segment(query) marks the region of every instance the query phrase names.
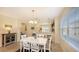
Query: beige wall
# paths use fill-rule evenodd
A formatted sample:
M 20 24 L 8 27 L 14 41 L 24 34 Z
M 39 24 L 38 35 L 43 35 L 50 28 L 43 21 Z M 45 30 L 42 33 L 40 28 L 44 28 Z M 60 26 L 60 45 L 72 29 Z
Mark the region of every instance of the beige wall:
M 33 32 L 39 32 L 40 26 L 39 22 L 37 26 L 37 24 L 35 25 L 29 24 L 27 20 L 21 20 L 19 21 L 20 27 L 20 32 L 26 32 L 27 35 L 30 36 L 31 36 Z M 23 30 L 26 29 L 21 26 L 21 23 L 25 23 L 27 30 L 25 31 Z M 31 26 L 32 27 L 36 28 L 33 30 L 31 30 Z
M 20 39 L 20 34 L 21 30 L 25 30 L 23 29 L 25 28 L 21 27 L 21 23 L 25 23 L 27 28 L 26 34 L 29 36 L 31 36 L 34 31 L 38 33 L 41 32 L 39 30 L 41 26 L 39 26 L 43 23 L 38 23 L 38 25 L 36 24 L 37 25 L 33 25 L 29 24 L 27 20 L 21 20 L 14 18 L 8 16 L 0 15 L 0 48 L 2 45 L 2 34 L 8 33 L 4 26 L 5 24 L 10 25 L 12 25 L 12 28 L 11 33 L 17 33 L 17 41 L 21 40 Z M 32 25 L 33 26 L 35 26 L 35 29 L 33 30 L 31 30 Z
M 41 27 L 44 23 L 39 22 L 35 25 L 27 23 L 30 21 L 25 20 L 21 20 L 19 21 L 20 23 L 20 31 L 23 31 L 24 29 L 25 28 L 21 27 L 21 23 L 25 23 L 25 24 L 27 28 L 26 34 L 29 36 L 31 36 L 33 32 L 37 32 L 37 33 L 41 32 L 40 29 Z M 33 30 L 30 28 L 32 27 L 34 26 L 36 28 Z M 50 22 L 49 21 L 48 26 L 50 26 Z
M 63 40 L 65 38 L 62 38 L 60 34 L 61 34 L 60 29 L 61 31 L 60 27 L 60 23 L 62 16 L 64 16 L 67 12 L 68 14 L 69 8 L 64 8 L 64 9 L 60 15 L 55 18 L 55 43 L 60 44 L 64 52 L 65 51 L 74 51 L 76 50 L 69 45 L 68 44 L 68 43 Z
M 7 32 L 7 31 L 4 26 L 5 24 L 10 25 L 12 25 L 12 28 L 11 33 L 17 33 L 17 41 L 19 41 L 19 27 L 18 20 L 17 19 L 6 16 L 0 15 L 0 48 L 2 45 L 2 34 L 8 33 Z

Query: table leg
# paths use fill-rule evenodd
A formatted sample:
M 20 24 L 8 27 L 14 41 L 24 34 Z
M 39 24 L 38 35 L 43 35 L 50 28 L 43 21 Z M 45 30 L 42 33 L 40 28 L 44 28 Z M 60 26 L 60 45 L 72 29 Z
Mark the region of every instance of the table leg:
M 24 51 L 24 46 L 23 48 L 23 53 Z
M 22 51 L 23 43 L 24 42 L 20 42 L 20 53 Z
M 20 41 L 20 53 L 22 49 L 22 43 Z
M 49 42 L 49 53 L 50 51 L 50 46 L 51 46 Z
M 45 47 L 46 47 L 44 44 L 44 53 L 46 51 Z

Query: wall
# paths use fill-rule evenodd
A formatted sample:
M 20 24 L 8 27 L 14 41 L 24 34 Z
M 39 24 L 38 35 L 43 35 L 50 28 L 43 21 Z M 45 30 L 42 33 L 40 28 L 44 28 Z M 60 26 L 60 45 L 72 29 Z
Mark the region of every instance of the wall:
M 21 23 L 25 23 L 26 27 L 27 27 L 27 31 L 25 31 L 28 36 L 31 36 L 33 32 L 34 32 L 40 33 L 41 31 L 40 30 L 41 26 L 45 23 L 39 22 L 35 25 L 27 23 L 30 21 L 25 20 L 21 20 L 19 21 L 20 25 L 21 26 Z M 25 28 L 21 27 L 20 27 L 20 31 L 24 31 L 22 30 Z M 30 28 L 32 27 L 34 26 L 35 29 L 33 30 Z M 48 23 L 48 26 L 50 26 L 50 23 Z
M 34 25 L 29 24 L 27 20 L 22 20 L 14 18 L 8 16 L 2 15 L 0 15 L 0 48 L 2 45 L 2 34 L 8 33 L 5 28 L 4 26 L 5 24 L 10 25 L 12 25 L 12 28 L 11 33 L 17 33 L 17 41 L 20 41 L 20 34 L 21 30 L 25 30 L 23 29 L 25 28 L 21 27 L 21 23 L 25 23 L 27 28 L 26 34 L 29 36 L 31 36 L 34 31 L 38 33 L 41 31 L 39 31 L 41 27 L 40 25 L 43 23 L 38 23 L 38 26 L 36 23 L 35 28 L 34 30 L 31 30 L 31 27 Z
M 17 40 L 18 42 L 20 38 L 19 37 L 19 27 L 18 20 L 14 18 L 8 17 L 9 16 L 0 15 L 0 48 L 2 45 L 2 34 L 4 34 L 8 32 L 6 31 L 4 26 L 5 24 L 12 25 L 12 28 L 11 33 L 17 33 Z
M 37 26 L 37 24 L 35 25 L 27 23 L 30 21 L 25 20 L 21 20 L 19 21 L 20 27 L 20 32 L 24 32 L 29 36 L 31 36 L 33 32 L 39 32 L 40 26 L 39 22 Z M 26 30 L 27 28 L 26 32 L 24 26 L 21 25 L 21 23 L 24 23 L 26 26 Z M 31 30 L 31 27 L 34 27 L 34 30 Z
M 60 45 L 61 46 L 63 51 L 68 51 L 66 52 L 71 51 L 75 51 L 75 49 L 68 44 L 68 43 L 63 40 L 64 38 L 61 37 L 61 36 L 60 23 L 61 19 L 65 14 L 69 12 L 69 8 L 64 8 L 61 14 L 55 18 L 55 43 Z

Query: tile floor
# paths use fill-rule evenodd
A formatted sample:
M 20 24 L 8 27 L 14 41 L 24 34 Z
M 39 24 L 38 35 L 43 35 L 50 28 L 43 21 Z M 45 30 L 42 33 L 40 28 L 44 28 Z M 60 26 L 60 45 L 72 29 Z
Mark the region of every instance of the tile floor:
M 16 52 L 19 48 L 20 47 L 19 42 L 17 43 L 15 43 L 5 47 L 1 47 L 0 50 L 0 52 Z M 53 44 L 51 48 L 52 52 L 62 52 L 63 51 L 59 44 Z

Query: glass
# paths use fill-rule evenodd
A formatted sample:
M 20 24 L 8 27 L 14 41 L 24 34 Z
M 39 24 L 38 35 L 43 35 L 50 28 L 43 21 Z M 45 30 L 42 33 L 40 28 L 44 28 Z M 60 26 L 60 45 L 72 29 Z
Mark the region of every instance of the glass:
M 79 8 L 71 8 L 70 12 L 63 17 L 61 23 L 61 30 L 62 36 L 65 36 L 74 37 L 78 39 L 79 39 Z

